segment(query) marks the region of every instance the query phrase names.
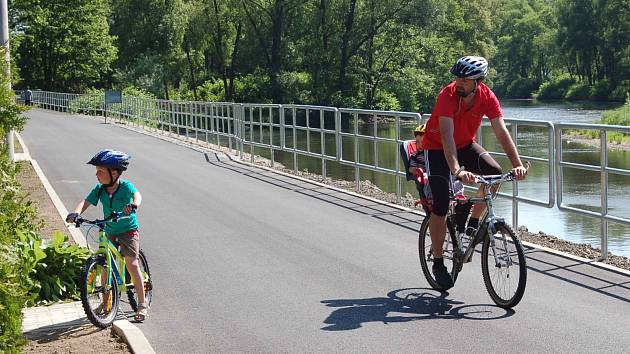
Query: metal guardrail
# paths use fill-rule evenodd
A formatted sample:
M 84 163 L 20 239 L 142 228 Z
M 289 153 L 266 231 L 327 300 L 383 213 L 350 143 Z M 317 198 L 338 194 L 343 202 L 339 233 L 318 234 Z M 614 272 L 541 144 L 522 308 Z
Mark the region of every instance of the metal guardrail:
M 358 191 L 360 187 L 360 174 L 362 169 L 383 173 L 396 175 L 397 183 L 397 201 L 400 202 L 402 191 L 401 178 L 407 174 L 402 167 L 399 153 L 395 153 L 395 169 L 380 166 L 379 161 L 379 144 L 394 143 L 397 149 L 399 144 L 408 139 L 402 139 L 400 133 L 401 120 L 417 124 L 421 122 L 422 116 L 417 113 L 390 111 L 380 111 L 342 108 L 338 110 L 338 121 L 341 122 L 345 115 L 353 122 L 352 126 L 353 130 L 352 132 L 339 129 L 337 139 L 338 160 L 342 164 L 354 166 L 355 170 L 354 174 L 355 188 Z M 379 136 L 378 131 L 379 120 L 385 119 L 394 120 L 396 134 L 394 139 Z M 359 139 L 371 141 L 373 150 L 373 164 L 361 162 L 359 144 Z M 372 125 L 371 135 L 359 134 L 359 122 L 360 116 L 369 117 Z M 352 138 L 353 150 L 354 154 L 352 161 L 343 157 L 344 145 L 343 141 L 345 137 Z
M 298 172 L 299 156 L 320 159 L 322 175 L 327 176 L 327 163 L 332 162 L 354 167 L 355 190 L 359 191 L 361 171 L 372 171 L 396 176 L 396 195 L 399 202 L 402 194 L 402 183 L 405 173 L 397 146 L 408 137 L 401 137 L 401 126 L 405 124 L 417 124 L 429 116 L 408 112 L 383 111 L 300 105 L 258 104 L 244 104 L 217 102 L 188 102 L 130 97 L 123 97 L 123 102 L 119 104 L 105 105 L 104 95 L 90 94 L 81 95 L 39 91 L 34 91 L 32 100 L 43 108 L 65 112 L 113 117 L 144 128 L 167 133 L 178 138 L 194 139 L 199 142 L 228 147 L 244 158 L 245 147 L 249 147 L 250 160 L 254 161 L 255 149 L 268 149 L 273 167 L 277 151 L 293 154 L 293 169 Z M 545 157 L 521 155 L 522 159 L 545 164 L 549 171 L 547 199 L 535 199 L 519 195 L 518 182 L 513 182 L 512 194 L 500 193 L 500 197 L 512 199 L 512 225 L 518 225 L 518 206 L 521 202 L 551 209 L 557 202 L 560 209 L 600 219 L 602 223 L 601 249 L 604 259 L 607 254 L 607 222 L 612 221 L 630 225 L 630 219 L 608 215 L 608 173 L 630 175 L 630 171 L 609 167 L 607 163 L 607 131 L 630 133 L 630 127 L 583 124 L 554 124 L 546 121 L 515 119 L 505 119 L 515 143 L 519 143 L 519 127 L 539 127 L 547 130 L 548 149 Z M 601 172 L 602 188 L 600 192 L 602 205 L 599 213 L 562 204 L 563 182 L 562 167 L 569 167 Z M 566 129 L 596 129 L 601 131 L 601 141 L 602 161 L 600 166 L 576 164 L 562 160 L 562 132 Z M 395 167 L 381 166 L 379 162 L 380 145 L 396 145 Z M 374 157 L 372 162 L 362 161 L 359 143 L 360 139 L 371 142 Z M 395 123 L 395 138 L 379 136 L 378 126 L 383 120 Z M 373 124 L 369 134 L 359 132 L 359 121 L 363 124 Z M 335 151 L 328 151 L 327 138 L 335 141 Z M 485 121 L 478 134 L 479 143 L 483 143 L 481 130 L 489 125 Z M 489 151 L 492 155 L 506 157 L 503 152 Z
M 555 186 L 554 182 L 555 178 L 555 158 L 553 142 L 555 138 L 555 128 L 553 122 L 545 121 L 506 118 L 504 121 L 509 128 L 513 141 L 517 147 L 520 140 L 518 126 L 537 127 L 541 127 L 546 129 L 549 143 L 546 157 L 539 157 L 521 154 L 520 156 L 523 161 L 537 162 L 547 165 L 549 173 L 548 178 L 548 196 L 547 200 L 536 199 L 524 197 L 519 195 L 518 182 L 514 181 L 512 184 L 512 193 L 510 194 L 499 192 L 499 196 L 511 198 L 512 202 L 512 225 L 518 225 L 518 208 L 519 202 L 551 208 L 555 205 Z M 480 130 L 490 125 L 484 122 L 477 135 L 479 143 L 483 145 L 483 135 Z M 492 155 L 507 158 L 506 153 L 495 151 L 488 151 Z
M 599 218 L 601 222 L 601 238 L 600 242 L 602 254 L 602 258 L 606 258 L 608 253 L 608 221 L 612 221 L 630 226 L 630 218 L 625 218 L 614 216 L 609 214 L 608 205 L 608 174 L 615 174 L 630 176 L 630 170 L 614 168 L 608 166 L 608 132 L 615 131 L 630 134 L 630 127 L 610 125 L 605 125 L 570 123 L 560 123 L 556 125 L 555 151 L 556 149 L 557 192 L 558 208 L 564 210 L 587 216 Z M 572 206 L 569 206 L 563 203 L 563 168 L 565 167 L 588 171 L 600 172 L 600 212 L 596 212 Z M 563 158 L 563 131 L 567 129 L 592 130 L 598 130 L 600 133 L 600 165 L 591 165 L 565 161 Z

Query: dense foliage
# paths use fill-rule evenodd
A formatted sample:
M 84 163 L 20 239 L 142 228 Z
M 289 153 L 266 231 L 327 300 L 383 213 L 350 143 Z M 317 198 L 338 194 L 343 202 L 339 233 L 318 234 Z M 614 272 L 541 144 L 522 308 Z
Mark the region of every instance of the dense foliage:
M 17 232 L 26 233 L 32 233 L 37 229 L 37 225 L 31 221 L 35 216 L 34 208 L 25 200 L 25 196 L 15 178 L 16 171 L 14 165 L 9 161 L 6 145 L 3 138 L 0 147 L 0 352 L 17 353 L 24 342 L 21 338 L 22 308 L 26 300 L 31 283 L 28 277 L 30 269 L 28 264 L 24 259 L 17 244 L 18 240 Z M 15 104 L 13 97 L 13 93 L 9 88 L 4 66 L 0 60 L 0 130 L 4 137 L 7 130 L 20 129 L 24 124 L 24 119 L 19 114 L 23 108 Z
M 630 89 L 630 0 L 314 0 L 53 0 L 12 0 L 12 23 L 15 55 L 23 80 L 19 85 L 51 90 L 83 92 L 90 87 L 102 88 L 134 86 L 162 98 L 227 101 L 299 103 L 422 111 L 429 110 L 440 87 L 450 80 L 448 69 L 457 57 L 468 53 L 489 57 L 491 67 L 490 82 L 500 96 L 572 99 L 623 100 Z
M 25 118 L 20 113 L 26 108 L 15 103 L 13 91 L 9 87 L 9 83 L 4 66 L 4 61 L 0 61 L 0 131 L 2 135 L 0 146 L 0 353 L 18 353 L 25 342 L 22 338 L 22 308 L 27 304 L 31 305 L 52 302 L 68 298 L 78 298 L 78 289 L 77 284 L 80 270 L 89 251 L 67 242 L 67 238 L 60 234 L 55 235 L 50 241 L 44 241 L 38 234 L 41 225 L 34 206 L 27 198 L 16 178 L 19 166 L 10 162 L 4 137 L 7 131 L 12 130 L 20 131 L 24 126 Z

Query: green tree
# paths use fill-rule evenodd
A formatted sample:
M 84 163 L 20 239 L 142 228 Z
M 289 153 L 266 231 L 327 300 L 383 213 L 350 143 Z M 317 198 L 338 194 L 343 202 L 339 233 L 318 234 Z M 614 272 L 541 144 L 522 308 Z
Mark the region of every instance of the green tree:
M 90 86 L 102 86 L 108 82 L 112 63 L 116 58 L 117 50 L 114 44 L 114 37 L 110 35 L 108 21 L 110 14 L 109 0 L 14 0 L 12 4 L 14 8 L 13 29 L 23 34 L 18 49 L 19 55 L 18 63 L 25 86 L 29 86 L 44 89 L 62 91 L 79 92 Z

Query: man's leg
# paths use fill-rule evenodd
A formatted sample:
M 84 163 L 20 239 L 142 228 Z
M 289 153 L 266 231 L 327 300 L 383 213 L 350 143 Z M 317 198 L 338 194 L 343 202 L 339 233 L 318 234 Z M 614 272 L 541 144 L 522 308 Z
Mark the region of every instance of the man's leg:
M 468 147 L 458 151 L 458 158 L 462 164 L 468 167 L 471 172 L 483 175 L 496 175 L 502 173 L 501 167 L 483 147 L 477 143 L 473 143 Z M 477 229 L 478 227 L 479 220 L 486 210 L 486 203 L 480 202 L 475 204 L 472 210 L 468 226 L 470 228 Z M 485 193 L 485 187 L 480 186 L 476 194 L 477 197 L 483 197 Z M 497 191 L 499 186 L 493 186 L 492 190 L 493 196 Z
M 453 286 L 453 282 L 447 269 L 444 264 L 443 255 L 443 248 L 447 230 L 446 223 L 446 217 L 448 210 L 449 202 L 449 186 L 450 170 L 446 161 L 443 151 L 427 151 L 427 171 L 433 202 L 431 215 L 429 221 L 429 230 L 432 242 L 433 260 L 432 271 L 436 281 L 445 291 Z
M 445 238 L 446 232 L 446 216 L 440 216 L 434 213 L 432 213 L 429 220 L 429 229 L 432 243 L 432 247 L 433 253 L 434 258 L 442 258 L 443 254 L 443 246 Z

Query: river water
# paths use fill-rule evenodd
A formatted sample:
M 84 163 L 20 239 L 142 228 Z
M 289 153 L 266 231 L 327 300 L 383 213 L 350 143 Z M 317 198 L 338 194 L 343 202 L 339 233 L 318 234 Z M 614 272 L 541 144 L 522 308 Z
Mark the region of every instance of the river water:
M 573 242 L 588 243 L 596 247 L 600 245 L 601 223 L 599 219 L 560 210 L 557 206 L 548 208 L 519 203 L 518 224 L 526 226 L 530 232 L 542 231 Z M 541 103 L 529 100 L 502 100 L 504 117 L 559 122 L 593 123 L 601 118 L 602 111 L 615 106 L 608 104 Z M 563 202 L 567 205 L 597 212 L 600 212 L 600 173 L 564 167 L 564 185 Z M 608 206 L 611 214 L 626 218 L 630 217 L 630 198 L 626 195 L 630 190 L 630 176 L 609 174 Z M 527 179 L 519 184 L 519 195 L 538 200 L 548 201 L 549 169 L 545 163 L 534 162 Z M 519 127 L 518 146 L 521 155 L 543 158 L 548 158 L 548 136 L 543 128 Z M 359 139 L 359 158 L 361 162 L 372 164 L 377 157 L 379 166 L 395 169 L 395 156 L 399 149 L 394 143 L 378 143 L 378 157 L 375 156 L 373 141 Z M 565 140 L 563 142 L 563 159 L 567 161 L 600 166 L 600 148 Z M 609 251 L 619 255 L 630 256 L 630 227 L 609 221 L 608 232 Z M 360 176 L 361 180 L 369 180 L 385 191 L 396 193 L 396 178 L 388 174 L 362 170 Z M 335 179 L 354 180 L 354 167 L 334 162 L 327 162 L 327 175 Z M 630 169 L 630 151 L 609 150 L 609 166 L 619 168 Z M 298 169 L 321 174 L 321 159 L 299 156 Z M 501 151 L 490 128 L 482 128 L 482 143 L 490 151 Z M 498 213 L 511 223 L 512 217 L 512 202 L 499 198 L 496 204 Z M 378 122 L 376 129 L 379 137 L 395 138 L 396 134 L 394 124 Z M 276 152 L 273 158 L 289 168 L 293 168 L 293 154 Z M 352 141 L 344 139 L 342 155 L 348 160 L 354 160 L 354 151 Z M 335 152 L 335 140 L 333 135 L 325 135 L 326 152 Z M 374 124 L 359 124 L 359 133 L 372 136 L 374 130 Z M 412 183 L 403 182 L 403 194 L 407 192 L 416 195 L 415 189 Z M 412 124 L 401 126 L 401 136 L 411 136 Z M 306 150 L 305 133 L 298 135 L 298 146 Z M 495 157 L 506 171 L 510 164 L 505 158 Z M 318 151 L 320 147 L 313 148 L 312 144 L 318 144 L 319 138 L 311 134 L 311 151 Z M 269 158 L 268 149 L 257 149 L 256 153 Z M 511 193 L 511 185 L 503 185 L 502 192 Z M 352 124 L 346 131 L 352 132 L 354 128 Z

